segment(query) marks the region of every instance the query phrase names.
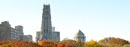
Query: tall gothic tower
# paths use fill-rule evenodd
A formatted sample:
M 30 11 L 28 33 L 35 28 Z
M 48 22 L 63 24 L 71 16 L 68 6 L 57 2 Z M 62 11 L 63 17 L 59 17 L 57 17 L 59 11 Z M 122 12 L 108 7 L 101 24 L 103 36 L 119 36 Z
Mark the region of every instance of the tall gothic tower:
M 43 5 L 43 10 L 42 19 L 41 32 L 40 36 L 40 40 L 52 40 L 52 29 L 51 18 L 50 5 Z

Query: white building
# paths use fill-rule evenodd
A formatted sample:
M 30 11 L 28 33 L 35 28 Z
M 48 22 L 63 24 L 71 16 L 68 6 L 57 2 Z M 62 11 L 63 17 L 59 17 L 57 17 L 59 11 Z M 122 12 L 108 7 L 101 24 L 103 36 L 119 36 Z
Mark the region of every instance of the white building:
M 86 37 L 82 31 L 80 29 L 76 34 L 74 38 L 77 42 L 79 40 L 85 42 L 86 41 Z

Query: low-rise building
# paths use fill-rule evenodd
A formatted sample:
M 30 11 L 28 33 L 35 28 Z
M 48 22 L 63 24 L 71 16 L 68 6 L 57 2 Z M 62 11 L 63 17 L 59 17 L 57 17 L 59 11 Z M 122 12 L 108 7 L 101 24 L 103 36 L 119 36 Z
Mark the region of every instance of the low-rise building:
M 58 42 L 60 41 L 60 32 L 55 32 L 57 31 L 53 32 L 52 33 L 52 39 L 53 41 Z
M 24 35 L 23 38 L 23 40 L 30 41 L 32 41 L 32 35 Z

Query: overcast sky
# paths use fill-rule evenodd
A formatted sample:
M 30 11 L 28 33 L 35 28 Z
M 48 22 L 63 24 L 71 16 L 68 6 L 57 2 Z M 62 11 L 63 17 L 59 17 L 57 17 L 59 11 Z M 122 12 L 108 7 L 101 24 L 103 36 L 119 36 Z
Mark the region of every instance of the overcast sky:
M 98 40 L 102 39 L 106 37 L 117 37 L 125 39 L 130 41 L 130 0 L 51 0 L 47 1 L 43 0 L 0 0 L 0 22 L 5 21 L 9 21 L 12 27 L 15 27 L 16 25 L 20 25 L 24 26 L 24 34 L 26 35 L 30 34 L 33 35 L 33 40 L 35 40 L 36 32 L 41 30 L 41 24 L 42 14 L 43 4 L 47 4 L 49 3 L 51 7 L 52 24 L 55 28 L 56 26 L 56 31 L 59 31 L 61 34 L 61 40 L 65 38 L 68 38 L 73 39 L 74 36 L 79 29 L 86 35 L 86 40 L 88 41 L 92 39 L 94 40 Z

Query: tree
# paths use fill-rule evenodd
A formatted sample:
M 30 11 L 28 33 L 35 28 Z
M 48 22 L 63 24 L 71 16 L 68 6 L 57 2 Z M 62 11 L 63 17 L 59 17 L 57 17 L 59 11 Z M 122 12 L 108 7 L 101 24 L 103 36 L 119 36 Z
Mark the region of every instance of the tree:
M 127 41 L 123 39 L 111 37 L 107 38 L 105 38 L 101 40 L 100 39 L 98 43 L 105 47 L 105 46 L 108 47 L 120 47 L 126 44 L 129 44 L 128 41 Z
M 129 45 L 124 45 L 121 47 L 130 47 L 130 43 Z
M 84 42 L 83 42 L 79 40 L 76 42 L 77 47 L 78 46 L 79 47 L 84 47 Z
M 85 46 L 90 47 L 103 47 L 96 42 L 97 41 L 92 40 L 90 41 L 85 43 Z
M 39 46 L 40 45 L 43 47 L 56 47 L 57 45 L 57 44 L 51 41 L 50 41 L 43 40 L 39 42 Z
M 8 40 L 4 41 L 1 41 L 0 43 L 0 47 L 42 47 L 34 42 L 23 41 L 17 40 Z
M 74 40 L 69 39 L 65 39 L 63 40 L 60 42 L 59 42 L 58 46 L 61 47 L 75 47 L 76 45 L 76 41 Z

